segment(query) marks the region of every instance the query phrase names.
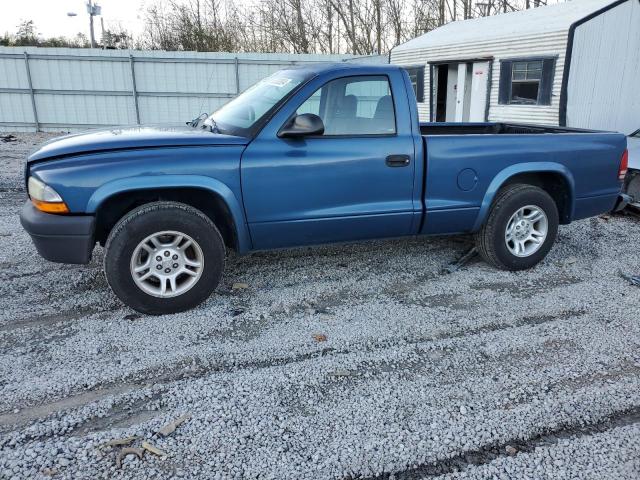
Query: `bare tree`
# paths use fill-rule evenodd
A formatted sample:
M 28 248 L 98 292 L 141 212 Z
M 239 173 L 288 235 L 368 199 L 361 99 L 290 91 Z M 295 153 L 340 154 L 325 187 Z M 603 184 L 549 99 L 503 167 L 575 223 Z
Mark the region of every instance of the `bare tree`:
M 146 30 L 141 43 L 147 48 L 170 50 L 280 52 L 305 53 L 350 53 L 356 55 L 381 54 L 398 44 L 452 21 L 492 15 L 547 4 L 546 0 L 455 0 L 255 0 L 256 3 L 245 4 L 232 0 L 156 0 L 147 10 L 145 16 Z

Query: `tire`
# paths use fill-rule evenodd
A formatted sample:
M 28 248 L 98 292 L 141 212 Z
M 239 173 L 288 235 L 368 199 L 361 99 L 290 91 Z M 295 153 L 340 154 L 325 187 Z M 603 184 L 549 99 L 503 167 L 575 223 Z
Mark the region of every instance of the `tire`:
M 499 191 L 491 207 L 487 220 L 476 236 L 477 249 L 482 258 L 491 265 L 504 270 L 517 271 L 531 268 L 544 259 L 554 244 L 558 232 L 559 216 L 557 207 L 551 196 L 539 187 L 523 184 L 513 184 Z M 545 236 L 537 235 L 546 228 Z M 544 215 L 539 215 L 540 210 Z M 541 218 L 533 223 L 536 218 Z
M 107 240 L 104 267 L 107 280 L 112 290 L 121 301 L 138 312 L 155 315 L 175 313 L 191 309 L 207 299 L 220 282 L 224 266 L 225 252 L 224 242 L 219 231 L 210 219 L 200 211 L 190 206 L 175 202 L 154 202 L 139 207 L 128 213 L 114 226 Z M 134 268 L 142 270 L 135 274 Z

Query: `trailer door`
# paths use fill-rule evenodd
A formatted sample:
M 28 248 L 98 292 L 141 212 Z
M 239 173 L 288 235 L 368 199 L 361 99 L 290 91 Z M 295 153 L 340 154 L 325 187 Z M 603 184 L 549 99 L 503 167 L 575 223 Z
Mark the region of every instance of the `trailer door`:
M 471 90 L 470 101 L 470 107 L 468 121 L 471 122 L 483 122 L 487 120 L 486 115 L 489 69 L 489 62 L 487 61 L 473 63 L 472 68 Z

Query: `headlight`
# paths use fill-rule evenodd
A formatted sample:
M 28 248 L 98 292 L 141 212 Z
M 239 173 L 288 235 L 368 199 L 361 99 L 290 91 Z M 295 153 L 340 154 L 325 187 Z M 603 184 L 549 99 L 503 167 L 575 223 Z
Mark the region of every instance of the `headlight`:
M 54 189 L 35 177 L 31 176 L 28 180 L 28 193 L 35 207 L 43 212 L 52 213 L 68 213 L 69 209 L 59 194 Z

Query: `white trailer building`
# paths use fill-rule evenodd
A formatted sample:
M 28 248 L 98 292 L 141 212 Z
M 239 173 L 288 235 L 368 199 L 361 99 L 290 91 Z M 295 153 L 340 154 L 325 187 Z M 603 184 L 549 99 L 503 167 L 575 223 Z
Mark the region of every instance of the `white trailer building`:
M 421 121 L 504 121 L 612 130 L 628 134 L 640 128 L 640 0 L 574 0 L 563 3 L 522 11 L 450 23 L 396 47 L 390 53 L 390 62 L 407 67 L 417 93 Z

